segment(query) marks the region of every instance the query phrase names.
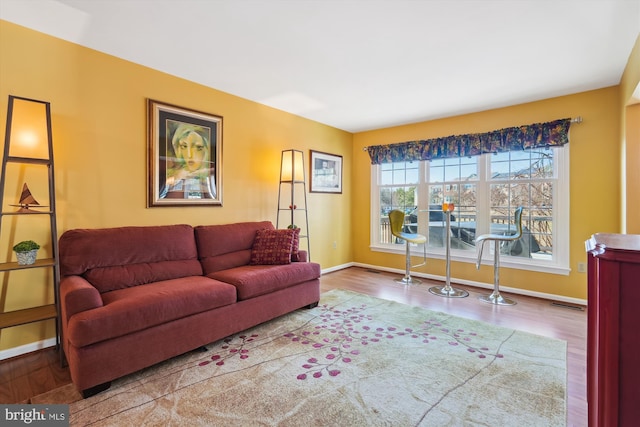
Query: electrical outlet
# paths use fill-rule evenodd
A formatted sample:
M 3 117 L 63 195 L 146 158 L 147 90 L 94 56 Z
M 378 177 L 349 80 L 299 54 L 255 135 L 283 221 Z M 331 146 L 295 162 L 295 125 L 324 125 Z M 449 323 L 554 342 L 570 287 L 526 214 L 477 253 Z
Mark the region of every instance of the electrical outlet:
M 586 273 L 586 263 L 582 262 L 579 262 L 577 265 L 577 271 L 580 273 Z
M 335 240 L 332 245 L 333 247 L 333 249 L 337 249 L 337 243 Z

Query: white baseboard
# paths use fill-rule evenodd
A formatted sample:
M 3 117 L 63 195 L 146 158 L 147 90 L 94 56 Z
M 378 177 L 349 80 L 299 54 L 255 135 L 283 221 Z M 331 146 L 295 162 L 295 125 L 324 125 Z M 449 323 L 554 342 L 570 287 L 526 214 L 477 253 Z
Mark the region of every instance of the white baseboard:
M 48 339 L 39 341 L 8 349 L 4 350 L 0 350 L 0 360 L 3 360 L 18 356 L 39 350 L 46 348 L 52 347 L 56 347 L 56 338 L 50 338 Z
M 348 263 L 324 269 L 321 272 L 321 274 L 324 274 L 332 272 L 337 271 L 354 266 L 356 266 L 356 263 L 351 262 L 349 263 Z
M 587 300 L 546 293 L 539 292 L 505 286 L 500 285 L 500 290 L 510 293 L 535 297 L 552 301 L 556 301 L 576 305 L 587 306 Z M 348 263 L 338 267 L 325 270 L 322 273 L 334 271 L 353 266 L 375 270 L 396 273 L 404 275 L 404 269 L 398 269 L 360 263 Z M 451 281 L 458 284 L 480 288 L 493 289 L 493 283 L 489 284 L 475 281 L 460 279 L 452 277 Z M 415 272 L 411 272 L 412 276 L 441 281 L 447 280 L 444 276 Z

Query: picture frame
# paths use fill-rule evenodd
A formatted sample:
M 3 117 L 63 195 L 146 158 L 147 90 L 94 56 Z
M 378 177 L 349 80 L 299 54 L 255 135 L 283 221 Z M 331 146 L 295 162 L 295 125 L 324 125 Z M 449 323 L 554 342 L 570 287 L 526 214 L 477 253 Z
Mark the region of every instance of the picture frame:
M 148 207 L 177 206 L 222 206 L 222 150 L 223 140 L 222 135 L 223 117 L 207 113 L 148 99 Z
M 310 188 L 310 192 L 315 193 L 325 193 L 342 194 L 342 178 L 343 160 L 342 156 L 318 151 L 310 150 L 310 163 L 311 167 Z

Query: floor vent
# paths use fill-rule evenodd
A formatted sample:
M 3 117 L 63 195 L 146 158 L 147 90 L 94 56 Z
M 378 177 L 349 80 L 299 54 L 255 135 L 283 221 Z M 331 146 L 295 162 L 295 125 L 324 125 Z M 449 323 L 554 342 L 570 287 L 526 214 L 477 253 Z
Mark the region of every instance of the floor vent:
M 552 302 L 551 305 L 553 306 L 570 309 L 579 311 L 583 311 L 586 309 L 582 306 L 576 305 L 560 302 Z
M 366 271 L 370 273 L 380 274 L 380 271 L 372 269 L 367 269 Z

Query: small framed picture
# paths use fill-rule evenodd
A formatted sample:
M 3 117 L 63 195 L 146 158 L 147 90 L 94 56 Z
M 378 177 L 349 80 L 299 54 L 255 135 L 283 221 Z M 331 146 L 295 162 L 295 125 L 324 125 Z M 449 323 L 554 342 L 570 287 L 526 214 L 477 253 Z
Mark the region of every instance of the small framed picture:
M 310 150 L 311 179 L 310 180 L 310 192 L 323 193 L 333 193 L 342 194 L 342 156 Z
M 179 206 L 222 205 L 222 117 L 202 112 L 163 103 L 148 99 L 148 207 L 169 206 Z

